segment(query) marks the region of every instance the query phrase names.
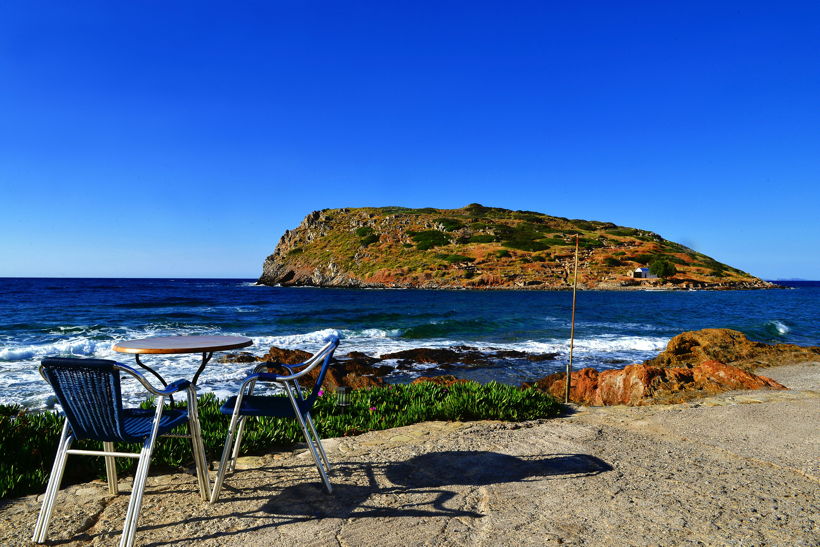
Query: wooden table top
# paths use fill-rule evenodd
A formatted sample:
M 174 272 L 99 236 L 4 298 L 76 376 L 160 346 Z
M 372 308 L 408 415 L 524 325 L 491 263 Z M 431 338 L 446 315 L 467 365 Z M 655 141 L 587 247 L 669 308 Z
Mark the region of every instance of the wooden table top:
M 163 337 L 152 337 L 120 342 L 114 345 L 112 349 L 118 352 L 136 354 L 162 354 L 210 352 L 237 349 L 247 347 L 253 344 L 250 338 L 239 336 L 167 336 Z

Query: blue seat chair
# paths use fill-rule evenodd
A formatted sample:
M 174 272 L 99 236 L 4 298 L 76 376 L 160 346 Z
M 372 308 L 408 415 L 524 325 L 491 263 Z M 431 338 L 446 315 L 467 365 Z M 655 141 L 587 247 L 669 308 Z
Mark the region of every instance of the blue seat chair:
M 188 423 L 189 435 L 171 435 L 191 438 L 201 498 L 207 501 L 210 488 L 204 449 L 201 438 L 197 409 L 195 386 L 186 380 L 175 381 L 162 390 L 155 389 L 140 373 L 128 366 L 109 360 L 66 358 L 47 358 L 41 362 L 40 373 L 53 389 L 66 417 L 49 481 L 32 540 L 37 543 L 46 542 L 49 523 L 65 467 L 68 455 L 104 456 L 109 490 L 113 494 L 118 493 L 115 457 L 126 457 L 139 459 L 121 538 L 120 547 L 133 545 L 151 457 L 157 437 L 168 433 L 181 424 Z M 134 377 L 156 398 L 156 409 L 123 408 L 120 379 L 121 372 Z M 187 392 L 188 409 L 164 409 L 164 398 L 181 391 Z M 73 440 L 87 440 L 102 441 L 103 451 L 71 449 Z M 114 442 L 143 442 L 143 447 L 140 453 L 115 452 Z
M 316 400 L 335 351 L 339 343 L 338 337 L 332 336 L 325 339 L 325 345 L 314 355 L 303 363 L 292 365 L 278 365 L 286 368 L 291 374 L 282 375 L 266 372 L 271 367 L 271 363 L 261 364 L 243 382 L 237 395 L 230 398 L 223 404 L 220 410 L 223 414 L 232 415 L 218 471 L 211 495 L 211 503 L 217 502 L 226 473 L 234 470 L 247 417 L 262 416 L 296 419 L 302 431 L 321 478 L 328 492 L 332 492 L 332 487 L 328 478 L 331 469 L 329 461 L 317 432 L 310 412 Z M 253 395 L 255 384 L 260 381 L 277 383 L 284 391 L 287 397 Z M 298 381 L 316 367 L 322 365 L 313 387 L 306 398 Z

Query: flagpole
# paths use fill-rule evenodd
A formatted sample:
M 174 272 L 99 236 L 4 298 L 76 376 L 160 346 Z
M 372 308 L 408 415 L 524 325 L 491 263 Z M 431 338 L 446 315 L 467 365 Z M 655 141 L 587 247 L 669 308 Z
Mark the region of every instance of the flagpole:
M 565 403 L 569 403 L 570 399 L 571 379 L 574 343 L 575 317 L 576 303 L 577 281 L 578 262 L 579 242 L 579 236 L 576 234 L 573 289 L 572 300 L 571 331 L 570 346 L 569 359 L 566 370 L 565 399 Z

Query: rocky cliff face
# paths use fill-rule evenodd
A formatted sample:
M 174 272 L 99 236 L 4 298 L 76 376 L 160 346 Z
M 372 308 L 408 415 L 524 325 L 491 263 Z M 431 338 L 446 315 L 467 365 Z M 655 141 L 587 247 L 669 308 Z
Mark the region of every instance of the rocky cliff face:
M 674 288 L 742 289 L 769 288 L 773 285 L 650 232 L 603 222 L 567 219 L 528 211 L 512 211 L 473 204 L 461 209 L 411 209 L 395 207 L 345 209 L 331 209 L 312 212 L 294 229 L 285 232 L 272 255 L 265 260 L 259 283 L 270 285 L 295 286 L 398 288 L 565 289 L 571 287 L 575 238 L 579 239 L 579 287 L 583 289 Z M 636 268 L 648 266 L 660 275 L 657 279 L 634 279 L 632 273 Z

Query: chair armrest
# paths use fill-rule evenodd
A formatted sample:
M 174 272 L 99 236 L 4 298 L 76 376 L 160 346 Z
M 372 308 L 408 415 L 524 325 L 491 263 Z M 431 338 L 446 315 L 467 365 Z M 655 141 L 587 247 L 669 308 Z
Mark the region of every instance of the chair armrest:
M 317 352 L 305 362 L 291 365 L 287 365 L 279 363 L 275 363 L 275 365 L 284 367 L 291 373 L 288 375 L 278 375 L 271 373 L 262 373 L 261 370 L 267 366 L 270 366 L 265 364 L 259 365 L 254 369 L 255 373 L 248 377 L 243 383 L 243 388 L 249 382 L 255 379 L 266 381 L 272 381 L 283 382 L 295 380 L 305 375 L 325 360 L 332 358 L 332 354 L 339 342 L 338 336 L 330 336 L 325 339 L 326 344 Z M 301 370 L 294 373 L 294 368 L 305 367 Z
M 191 381 L 183 379 L 179 379 L 169 384 L 162 390 L 155 390 L 155 394 L 162 395 L 170 395 L 186 389 L 191 385 Z
M 251 381 L 281 381 L 281 378 L 286 377 L 274 373 L 264 372 L 257 372 L 247 376 L 243 381 L 243 385 Z
M 270 369 L 280 367 L 287 370 L 290 374 L 294 374 L 294 369 L 305 366 L 306 363 L 287 364 L 278 362 L 270 362 L 264 362 L 260 364 L 254 369 L 254 373 L 264 372 L 266 371 L 270 372 Z
M 160 390 L 151 385 L 144 376 L 130 366 L 121 363 L 117 363 L 114 368 L 127 373 L 135 378 L 152 394 L 160 396 L 167 396 L 186 389 L 190 386 L 191 382 L 183 379 L 177 380 L 169 384 L 164 389 Z

